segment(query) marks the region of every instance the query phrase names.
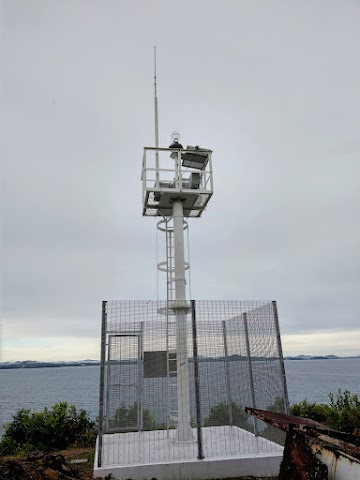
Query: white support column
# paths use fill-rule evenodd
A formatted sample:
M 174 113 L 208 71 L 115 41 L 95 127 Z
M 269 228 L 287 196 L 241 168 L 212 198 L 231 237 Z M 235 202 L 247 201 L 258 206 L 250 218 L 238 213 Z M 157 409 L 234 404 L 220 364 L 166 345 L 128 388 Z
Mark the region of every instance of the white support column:
M 176 311 L 177 356 L 177 380 L 178 402 L 178 425 L 176 435 L 176 440 L 184 442 L 193 440 L 190 422 L 189 387 L 187 352 L 186 295 L 185 261 L 184 246 L 184 223 L 183 206 L 181 201 L 174 201 L 173 206 L 174 232 L 175 276 L 175 293 L 176 301 L 174 310 Z

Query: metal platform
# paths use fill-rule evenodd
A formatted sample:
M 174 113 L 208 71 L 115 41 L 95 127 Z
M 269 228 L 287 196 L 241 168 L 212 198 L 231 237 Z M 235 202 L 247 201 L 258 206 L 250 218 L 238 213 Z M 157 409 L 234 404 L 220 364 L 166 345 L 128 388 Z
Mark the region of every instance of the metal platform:
M 213 193 L 213 180 L 211 154 L 211 150 L 195 147 L 179 150 L 168 148 L 145 147 L 144 152 L 142 168 L 143 200 L 143 216 L 149 216 L 172 217 L 174 201 L 182 201 L 184 217 L 200 217 Z

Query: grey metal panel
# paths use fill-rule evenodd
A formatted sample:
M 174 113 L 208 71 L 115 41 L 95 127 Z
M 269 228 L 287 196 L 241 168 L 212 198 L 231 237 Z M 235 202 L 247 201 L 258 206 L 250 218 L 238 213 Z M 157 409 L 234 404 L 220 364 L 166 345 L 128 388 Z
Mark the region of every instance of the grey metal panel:
M 181 154 L 182 162 L 182 166 L 202 170 L 204 170 L 208 162 L 209 158 L 209 152 L 204 150 L 199 149 L 195 151 L 189 152 L 185 152 Z M 187 147 L 192 149 L 197 147 Z
M 144 353 L 144 362 L 143 366 L 144 374 L 144 378 L 163 378 L 167 377 L 167 367 L 168 369 L 167 360 L 167 351 L 148 351 Z M 176 374 L 176 362 L 170 362 L 169 365 L 170 374 Z M 170 353 L 171 360 L 176 360 L 176 353 Z

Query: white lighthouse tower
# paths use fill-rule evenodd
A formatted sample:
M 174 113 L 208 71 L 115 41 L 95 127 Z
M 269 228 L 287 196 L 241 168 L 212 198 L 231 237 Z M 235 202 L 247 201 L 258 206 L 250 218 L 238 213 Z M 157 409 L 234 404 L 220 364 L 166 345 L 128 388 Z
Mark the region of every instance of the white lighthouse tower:
M 161 148 L 158 144 L 158 108 L 156 74 L 156 57 L 155 60 L 154 84 L 155 126 L 155 147 L 144 147 L 142 173 L 143 195 L 143 215 L 162 218 L 157 225 L 158 229 L 166 234 L 166 261 L 158 263 L 158 269 L 166 273 L 167 277 L 167 307 L 163 313 L 166 317 L 166 321 L 170 324 L 169 317 L 175 318 L 176 342 L 175 354 L 176 362 L 177 418 L 172 418 L 177 424 L 176 440 L 182 442 L 193 441 L 190 423 L 189 391 L 187 343 L 187 329 L 186 320 L 190 307 L 189 299 L 186 298 L 186 272 L 189 268 L 189 264 L 185 260 L 184 231 L 188 226 L 186 219 L 192 217 L 200 217 L 213 193 L 213 180 L 211 150 L 197 146 L 182 147 L 179 133 L 175 131 L 171 137 L 171 145 L 167 148 Z M 168 348 L 168 363 L 170 353 Z M 170 336 L 171 326 L 168 331 Z

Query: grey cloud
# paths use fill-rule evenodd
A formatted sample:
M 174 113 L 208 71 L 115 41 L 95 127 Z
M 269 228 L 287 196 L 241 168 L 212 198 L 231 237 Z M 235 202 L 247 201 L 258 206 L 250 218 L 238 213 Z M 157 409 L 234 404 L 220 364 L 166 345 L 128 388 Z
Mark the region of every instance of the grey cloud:
M 28 4 L 5 0 L 4 42 L 5 66 L 3 101 L 6 118 L 3 169 L 3 315 L 6 328 L 13 335 L 98 336 L 102 298 L 156 298 L 156 253 L 155 220 L 141 217 L 141 166 L 143 145 L 153 145 L 152 46 L 157 43 L 161 145 L 167 146 L 171 130 L 179 129 L 184 144 L 198 144 L 214 149 L 215 193 L 202 219 L 191 221 L 192 294 L 198 299 L 265 298 L 278 299 L 283 333 L 358 329 L 359 303 L 359 176 L 360 70 L 356 62 L 359 33 L 360 7 L 355 2 L 271 2 L 183 2 L 173 15 L 174 2 L 65 2 L 36 0 Z

